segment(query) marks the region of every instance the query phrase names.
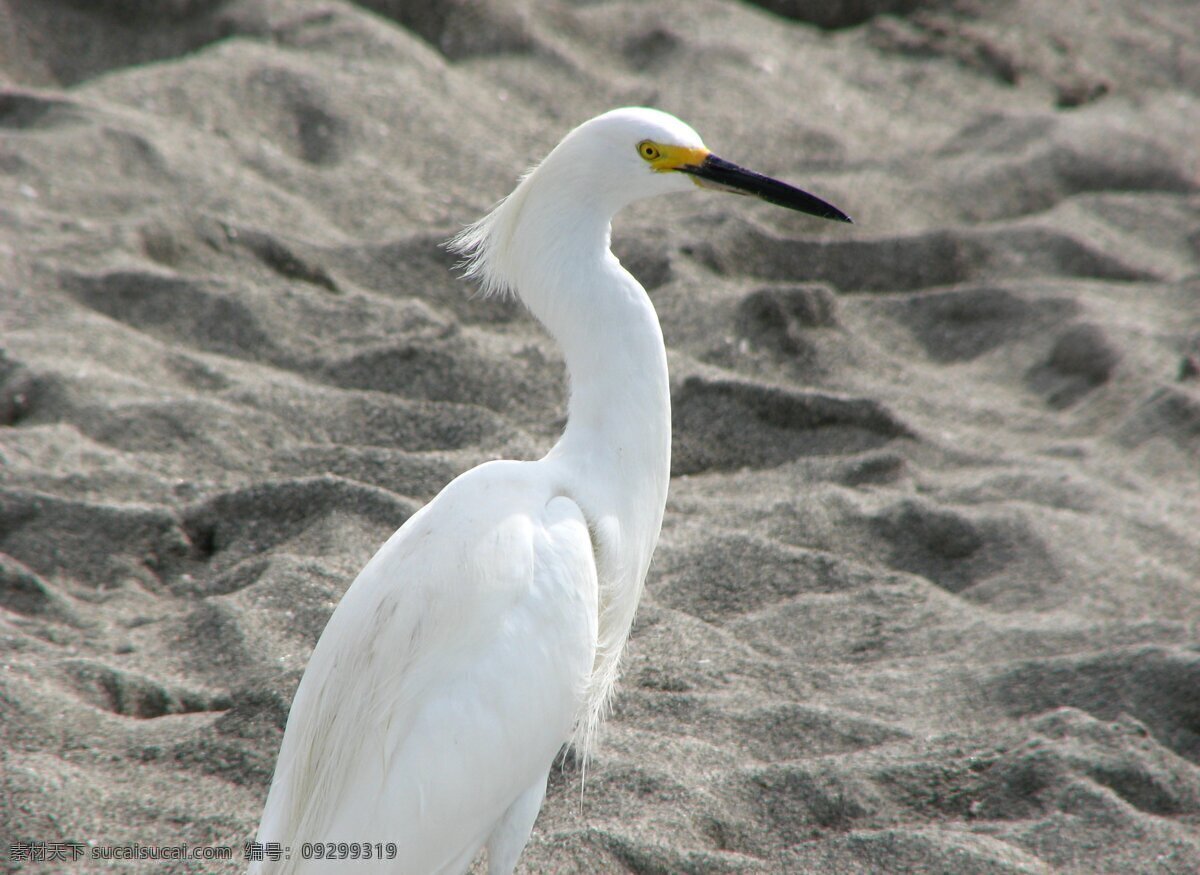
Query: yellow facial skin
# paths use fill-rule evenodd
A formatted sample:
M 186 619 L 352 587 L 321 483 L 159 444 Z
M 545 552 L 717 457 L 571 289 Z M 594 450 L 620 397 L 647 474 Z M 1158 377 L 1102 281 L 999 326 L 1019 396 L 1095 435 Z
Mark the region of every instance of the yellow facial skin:
M 644 140 L 638 144 L 638 154 L 657 172 L 670 172 L 686 166 L 699 166 L 710 155 L 709 150 L 701 147 L 696 148 L 662 144 L 649 140 Z

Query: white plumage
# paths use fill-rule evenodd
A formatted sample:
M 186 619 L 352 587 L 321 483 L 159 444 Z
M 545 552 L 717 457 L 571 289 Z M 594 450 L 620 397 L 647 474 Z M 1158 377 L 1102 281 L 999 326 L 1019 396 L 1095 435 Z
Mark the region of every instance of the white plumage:
M 823 201 L 711 157 L 694 130 L 663 112 L 637 108 L 609 112 L 576 128 L 491 213 L 451 242 L 467 258 L 467 272 L 489 292 L 514 291 L 560 344 L 571 381 L 568 423 L 560 442 L 539 462 L 491 462 L 462 474 L 400 528 L 367 564 L 342 599 L 320 638 L 295 696 L 257 839 L 281 844 L 289 858 L 252 865 L 251 872 L 462 873 L 486 845 L 489 875 L 512 872 L 539 812 L 552 760 L 571 739 L 585 755 L 607 705 L 660 529 L 669 480 L 670 412 L 666 356 L 659 322 L 646 292 L 609 251 L 610 221 L 623 206 L 644 196 L 690 189 L 693 183 L 747 192 L 808 212 Z M 371 863 L 304 859 L 303 843 L 395 843 L 397 857 Z

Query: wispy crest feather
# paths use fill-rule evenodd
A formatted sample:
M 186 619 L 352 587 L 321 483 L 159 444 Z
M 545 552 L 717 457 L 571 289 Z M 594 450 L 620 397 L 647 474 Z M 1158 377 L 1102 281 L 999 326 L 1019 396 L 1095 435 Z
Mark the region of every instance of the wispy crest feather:
M 464 278 L 477 283 L 483 296 L 519 296 L 514 269 L 511 259 L 512 241 L 519 223 L 521 209 L 530 188 L 530 180 L 537 168 L 536 164 L 523 174 L 516 188 L 481 218 L 465 227 L 446 242 L 444 247 L 463 258 L 456 266 L 461 270 Z

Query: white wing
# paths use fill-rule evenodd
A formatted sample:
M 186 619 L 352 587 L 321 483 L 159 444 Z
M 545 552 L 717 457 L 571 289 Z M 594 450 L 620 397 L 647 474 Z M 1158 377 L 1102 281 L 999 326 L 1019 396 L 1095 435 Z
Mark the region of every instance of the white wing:
M 597 628 L 597 583 L 595 561 L 586 521 L 575 503 L 555 492 L 547 462 L 492 462 L 463 474 L 396 532 L 364 568 L 334 612 L 315 649 L 295 696 L 259 833 L 260 842 L 278 842 L 291 849 L 291 862 L 260 871 L 318 871 L 317 863 L 299 859 L 302 842 L 395 842 L 399 855 L 387 865 L 352 864 L 356 871 L 411 873 L 458 872 L 464 870 L 512 802 L 545 774 L 580 714 L 595 655 Z

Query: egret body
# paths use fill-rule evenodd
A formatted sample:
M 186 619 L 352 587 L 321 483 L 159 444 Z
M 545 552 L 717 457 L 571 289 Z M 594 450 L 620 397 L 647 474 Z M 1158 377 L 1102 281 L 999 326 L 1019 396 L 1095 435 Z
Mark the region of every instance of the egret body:
M 702 186 L 751 194 L 790 208 L 848 222 L 847 216 L 818 198 L 714 157 L 691 127 L 656 109 L 630 108 L 608 112 L 577 127 L 492 212 L 451 241 L 487 292 L 514 291 L 561 346 L 570 378 L 569 420 L 559 441 L 542 460 L 489 462 L 460 475 L 401 527 L 365 566 L 330 617 L 296 692 L 257 839 L 282 845 L 291 858 L 257 864 L 253 872 L 463 873 L 486 846 L 489 875 L 512 872 L 532 830 L 554 757 L 569 740 L 585 755 L 611 695 L 663 517 L 669 478 L 671 434 L 667 360 L 660 326 L 650 298 L 609 250 L 611 218 L 639 198 Z M 395 845 L 395 858 L 370 861 L 303 859 L 303 842 Z

